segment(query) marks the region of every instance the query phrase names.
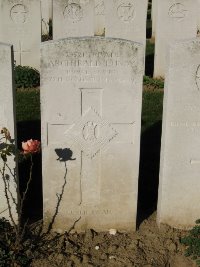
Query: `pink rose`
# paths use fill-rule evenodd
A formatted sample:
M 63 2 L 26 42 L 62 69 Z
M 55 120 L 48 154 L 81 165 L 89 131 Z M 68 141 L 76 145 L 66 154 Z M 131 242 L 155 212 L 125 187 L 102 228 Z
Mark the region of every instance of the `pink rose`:
M 25 142 L 22 142 L 22 147 L 24 155 L 25 154 L 32 153 L 36 153 L 40 151 L 40 143 L 41 145 L 40 141 L 36 140 L 33 140 L 31 139 Z

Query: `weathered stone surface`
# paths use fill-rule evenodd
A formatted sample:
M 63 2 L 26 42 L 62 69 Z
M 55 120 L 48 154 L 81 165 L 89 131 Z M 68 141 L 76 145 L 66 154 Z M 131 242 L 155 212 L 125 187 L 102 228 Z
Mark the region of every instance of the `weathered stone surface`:
M 41 38 L 41 29 L 40 0 L 0 0 L 0 41 L 13 44 L 14 46 L 14 54 L 15 60 L 17 65 L 24 65 L 33 67 L 39 70 L 40 62 L 40 58 L 39 53 Z
M 199 119 L 200 106 L 200 39 L 194 39 L 187 41 L 174 43 L 171 47 L 169 55 L 169 65 L 166 79 L 164 102 L 164 107 L 161 154 L 160 177 L 158 209 L 158 223 L 165 223 L 174 227 L 181 228 L 188 228 L 192 226 L 199 217 L 200 211 L 200 204 L 199 200 L 200 184 L 199 174 L 200 170 L 200 117 Z
M 72 37 L 94 36 L 94 6 L 95 4 L 93 0 L 53 0 L 53 39 L 55 40 L 61 38 Z
M 140 135 L 143 67 L 143 45 L 134 42 L 116 39 L 95 38 L 73 38 L 42 44 L 41 53 L 42 57 L 41 88 L 42 112 L 43 166 L 44 221 L 49 222 L 54 214 L 58 211 L 54 227 L 58 231 L 69 229 L 77 219 L 76 229 L 80 231 L 92 228 L 97 230 L 120 229 L 134 230 L 136 220 Z
M 193 0 L 181 0 L 177 1 L 171 0 L 165 0 L 159 1 L 157 0 L 157 9 L 156 34 L 155 51 L 154 74 L 156 78 L 165 76 L 167 53 L 167 48 L 170 43 L 175 40 L 178 40 L 190 38 L 195 38 L 197 33 L 197 2 Z
M 0 43 L 0 130 L 5 126 L 10 132 L 12 138 L 16 138 L 15 123 L 15 112 L 13 104 L 15 96 L 13 82 L 13 55 L 12 46 L 6 44 Z M 9 187 L 10 193 L 8 192 L 9 197 L 10 201 L 11 211 L 12 209 L 13 216 L 16 220 L 17 215 L 16 211 L 16 207 L 13 201 L 12 196 L 17 201 L 16 187 L 16 183 L 14 182 L 14 178 L 11 174 L 7 167 L 5 173 L 9 175 Z M 7 219 L 9 219 L 8 205 L 6 200 L 4 188 L 5 188 L 1 173 L 0 173 L 0 217 L 4 217 Z M 8 164 L 12 172 L 15 173 L 15 166 L 13 158 L 8 157 Z M 3 162 L 0 158 L 0 165 L 1 171 L 3 167 Z M 0 137 L 2 137 L 1 133 Z
M 147 8 L 148 0 L 111 0 L 109 1 L 105 1 L 105 14 L 106 26 L 105 35 L 106 37 L 121 38 L 134 41 L 141 43 L 145 46 L 146 42 L 146 26 Z

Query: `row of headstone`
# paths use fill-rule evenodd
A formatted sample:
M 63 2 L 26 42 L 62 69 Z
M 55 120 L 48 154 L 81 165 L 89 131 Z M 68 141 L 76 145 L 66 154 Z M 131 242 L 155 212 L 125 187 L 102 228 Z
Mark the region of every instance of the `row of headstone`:
M 143 58 L 143 45 L 134 42 L 117 39 L 97 38 L 74 38 L 56 41 L 42 44 L 41 89 L 43 161 L 43 180 L 44 218 L 47 223 L 56 214 L 54 229 L 59 232 L 67 230 L 76 222 L 75 228 L 79 231 L 91 228 L 101 231 L 113 228 L 120 230 L 134 230 L 136 225 L 140 131 L 142 94 Z M 193 226 L 200 213 L 199 197 L 200 185 L 199 178 L 200 152 L 199 148 L 200 124 L 199 118 L 200 102 L 200 39 L 177 42 L 171 46 L 168 58 L 168 68 L 165 92 L 162 139 L 159 193 L 158 208 L 158 223 L 165 223 L 177 228 L 188 228 Z
M 30 66 L 39 70 L 40 64 L 40 52 L 41 32 L 41 28 L 40 15 L 40 0 L 36 0 L 32 1 L 28 0 L 0 0 L 0 41 L 3 42 L 12 44 L 14 47 L 14 52 L 15 64 L 18 65 Z
M 100 35 L 104 35 L 107 37 L 121 38 L 136 41 L 145 45 L 146 41 L 146 24 L 147 0 L 112 1 L 99 1 L 89 0 L 85 1 L 75 0 L 55 0 L 53 3 L 53 38 L 56 39 L 68 37 L 78 37 Z M 30 66 L 39 70 L 40 63 L 39 52 L 39 48 L 41 40 L 40 0 L 31 1 L 29 0 L 0 0 L 0 40 L 4 42 L 13 44 L 16 65 L 25 65 Z M 51 6 L 52 0 L 42 0 L 42 31 L 48 33 L 49 23 L 49 19 L 52 14 Z M 112 18 L 110 15 L 112 12 Z
M 56 230 L 60 231 L 65 227 L 69 227 L 74 221 L 78 220 L 77 229 L 93 228 L 103 230 L 113 227 L 118 228 L 133 229 L 135 225 L 137 198 L 137 187 L 139 156 L 140 115 L 141 105 L 143 65 L 143 50 L 141 45 L 129 41 L 97 38 L 72 39 L 42 44 L 42 83 L 41 88 L 42 112 L 44 207 L 46 221 L 50 219 L 56 209 L 56 201 L 58 194 L 62 194 L 62 200 L 60 204 L 55 226 Z M 199 84 L 200 40 L 187 41 L 173 44 L 170 50 L 164 105 L 162 148 L 161 153 L 160 183 L 158 207 L 158 223 L 166 223 L 178 228 L 192 226 L 200 210 L 198 205 L 199 193 L 199 175 L 200 153 L 198 149 L 199 127 L 198 115 L 200 98 L 199 91 Z M 1 125 L 9 128 L 14 136 L 14 123 L 12 73 L 12 61 L 11 46 L 0 44 L 1 81 L 0 86 L 3 98 L 1 96 Z M 6 204 L 1 198 L 1 215 L 6 209 Z M 54 88 L 59 88 L 59 93 L 54 94 Z M 1 181 L 1 195 L 3 195 L 3 186 Z
M 43 163 L 43 178 L 44 218 L 47 223 L 57 214 L 54 228 L 59 232 L 68 228 L 78 219 L 77 230 L 83 230 L 89 228 L 93 228 L 100 231 L 111 228 L 135 230 L 136 221 L 140 136 L 143 70 L 144 66 L 144 50 L 143 45 L 135 42 L 119 39 L 97 38 L 75 38 L 43 43 L 41 50 L 41 92 Z M 1 127 L 7 127 L 11 132 L 12 137 L 16 137 L 15 125 L 13 71 L 13 61 L 12 46 L 0 44 L 0 83 L 1 101 L 0 105 Z M 9 215 L 4 190 L 4 184 L 1 178 L 0 183 L 0 215 L 9 219 Z M 13 211 L 15 215 L 14 205 L 17 201 L 15 184 L 11 176 L 8 182 Z M 55 95 L 55 88 L 59 89 Z
M 94 0 L 83 1 L 77 0 L 55 0 L 53 3 L 53 35 L 54 39 L 69 37 L 79 37 L 99 35 L 105 35 L 105 37 L 120 38 L 139 42 L 145 45 L 146 41 L 146 26 L 147 0 L 112 1 Z M 41 40 L 41 32 L 40 11 L 40 0 L 31 1 L 27 0 L 22 1 L 18 0 L 13 1 L 1 0 L 0 17 L 0 40 L 4 42 L 13 44 L 14 48 L 16 65 L 27 65 L 35 68 L 39 70 L 40 63 L 39 52 L 39 47 Z M 156 34 L 155 54 L 154 77 L 163 77 L 166 70 L 166 58 L 168 45 L 171 41 L 176 40 L 196 37 L 197 31 L 197 0 L 182 0 L 177 3 L 172 0 L 167 0 L 161 1 L 153 0 L 152 5 L 153 30 Z M 52 0 L 42 0 L 42 19 L 43 31 L 48 31 L 49 18 L 52 16 L 51 12 Z
M 73 38 L 43 43 L 41 49 L 41 93 L 43 161 L 43 182 L 44 216 L 46 223 L 55 217 L 54 229 L 59 232 L 67 230 L 76 222 L 76 228 L 79 232 L 90 227 L 100 231 L 115 228 L 121 230 L 135 230 L 136 220 L 140 137 L 142 88 L 144 45 L 134 42 L 120 39 L 93 37 L 83 38 Z M 198 119 L 200 98 L 199 93 L 200 84 L 199 80 L 200 66 L 200 39 L 193 40 L 172 44 L 167 63 L 168 69 L 165 92 L 159 193 L 158 210 L 158 223 L 165 223 L 178 228 L 192 227 L 200 212 L 199 199 L 200 184 L 198 181 L 200 160 L 200 153 L 198 148 L 200 123 Z M 8 127 L 14 136 L 14 121 L 12 73 L 12 59 L 11 46 L 1 44 L 0 61 L 1 66 L 0 70 L 1 77 L 0 81 L 1 99 L 0 110 L 2 126 Z M 1 202 L 2 215 L 6 207 L 6 200 Z M 0 192 L 3 197 L 3 186 L 1 182 Z
M 92 0 L 84 1 L 75 1 L 55 0 L 53 3 L 53 39 L 56 39 L 68 37 L 79 37 L 99 35 L 104 35 L 105 37 L 120 38 L 139 42 L 145 45 L 146 41 L 146 26 L 147 4 L 148 0 L 113 1 L 106 1 L 100 0 L 96 1 Z

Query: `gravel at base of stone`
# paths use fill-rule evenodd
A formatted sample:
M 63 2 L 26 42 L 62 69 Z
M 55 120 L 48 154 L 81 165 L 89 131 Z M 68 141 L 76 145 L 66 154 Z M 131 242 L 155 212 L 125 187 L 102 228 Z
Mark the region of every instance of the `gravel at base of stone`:
M 31 267 L 52 267 L 56 266 L 63 267 L 139 267 L 196 267 L 195 263 L 184 256 L 185 247 L 180 244 L 180 238 L 186 235 L 187 231 L 176 230 L 163 224 L 159 229 L 156 224 L 156 213 L 155 213 L 141 224 L 138 231 L 131 233 L 123 233 L 117 232 L 116 235 L 110 235 L 109 232 L 98 233 L 93 230 L 89 230 L 84 233 L 79 234 L 75 233 L 68 236 L 59 241 L 62 245 L 62 249 L 59 254 L 57 249 L 55 249 L 56 253 L 51 254 L 48 258 L 41 260 L 36 260 L 32 263 Z

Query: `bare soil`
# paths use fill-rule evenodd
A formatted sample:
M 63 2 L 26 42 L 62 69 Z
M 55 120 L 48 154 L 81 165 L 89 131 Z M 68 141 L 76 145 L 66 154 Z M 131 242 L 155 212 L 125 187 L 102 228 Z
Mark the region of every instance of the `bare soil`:
M 93 230 L 89 230 L 81 234 L 74 233 L 64 237 L 59 240 L 59 244 L 55 245 L 55 252 L 51 253 L 47 258 L 34 261 L 31 266 L 34 267 L 52 267 L 56 266 L 63 267 L 129 267 L 133 266 L 136 267 L 195 267 L 196 264 L 184 256 L 185 247 L 180 242 L 180 238 L 186 235 L 187 231 L 176 230 L 163 224 L 159 229 L 156 223 L 156 212 L 142 223 L 137 231 L 133 233 L 123 233 L 117 232 L 114 236 L 107 232 L 98 233 Z

